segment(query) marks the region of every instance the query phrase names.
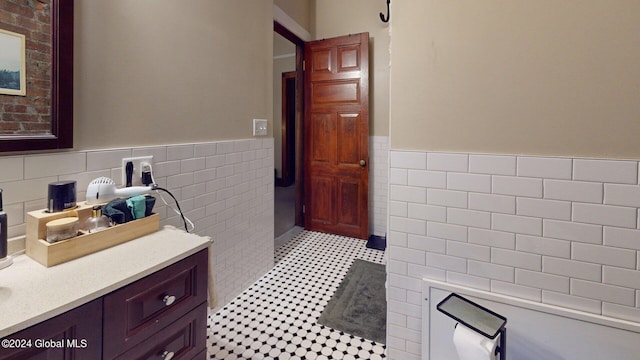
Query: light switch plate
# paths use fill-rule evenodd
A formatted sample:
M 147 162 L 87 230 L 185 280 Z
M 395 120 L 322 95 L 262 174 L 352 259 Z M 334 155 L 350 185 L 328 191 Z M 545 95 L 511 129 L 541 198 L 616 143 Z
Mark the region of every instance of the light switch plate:
M 253 119 L 253 136 L 266 136 L 267 134 L 267 120 L 265 119 Z

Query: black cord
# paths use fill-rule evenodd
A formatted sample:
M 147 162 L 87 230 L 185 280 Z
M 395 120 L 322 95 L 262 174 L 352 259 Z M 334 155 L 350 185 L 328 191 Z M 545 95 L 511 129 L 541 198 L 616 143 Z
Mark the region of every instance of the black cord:
M 188 234 L 189 230 L 188 229 L 186 220 L 184 215 L 177 200 L 173 194 L 169 191 L 166 189 L 162 188 L 158 186 L 154 186 L 153 189 L 154 190 L 160 190 L 165 192 L 171 196 L 175 202 L 176 205 L 184 224 L 185 230 Z

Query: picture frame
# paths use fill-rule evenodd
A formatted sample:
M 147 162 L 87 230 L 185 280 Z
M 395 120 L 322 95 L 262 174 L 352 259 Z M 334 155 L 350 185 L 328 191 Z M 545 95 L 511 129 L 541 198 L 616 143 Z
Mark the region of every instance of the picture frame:
M 2 29 L 0 29 L 0 94 L 11 95 L 26 96 L 26 44 L 25 35 Z

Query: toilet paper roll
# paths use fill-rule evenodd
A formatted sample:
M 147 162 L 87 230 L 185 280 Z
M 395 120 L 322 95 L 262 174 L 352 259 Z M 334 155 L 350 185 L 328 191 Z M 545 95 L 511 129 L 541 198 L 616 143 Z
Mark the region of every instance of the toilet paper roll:
M 495 352 L 500 336 L 498 336 L 492 340 L 465 326 L 459 323 L 458 323 L 454 332 L 453 340 L 458 356 L 460 360 L 498 360 Z

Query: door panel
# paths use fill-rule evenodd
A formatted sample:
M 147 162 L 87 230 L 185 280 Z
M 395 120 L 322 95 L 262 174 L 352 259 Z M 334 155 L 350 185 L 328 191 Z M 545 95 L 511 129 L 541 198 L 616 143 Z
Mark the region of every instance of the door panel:
M 305 47 L 307 65 L 305 75 L 306 97 L 305 116 L 306 122 L 304 135 L 305 139 L 305 225 L 307 229 L 366 239 L 368 235 L 368 140 L 369 132 L 368 111 L 368 33 L 359 34 L 307 43 Z
M 360 118 L 359 114 L 339 114 L 338 120 L 337 139 L 338 147 L 337 160 L 339 166 L 359 166 L 360 156 L 358 155 L 362 154 L 360 147 L 359 135 L 360 131 L 359 126 Z
M 311 63 L 312 65 L 311 70 L 316 76 L 321 73 L 325 73 L 330 74 L 332 73 L 332 65 L 335 61 L 332 55 L 333 55 L 330 48 L 328 49 L 319 49 L 314 52 Z
M 348 80 L 350 81 L 335 82 L 331 83 L 327 82 L 317 84 L 313 84 L 311 91 L 317 106 L 322 105 L 353 104 L 358 104 L 360 101 L 359 96 L 360 94 L 359 81 Z
M 351 179 L 338 179 L 339 202 L 338 207 L 338 217 L 337 221 L 339 225 L 358 228 L 359 222 L 357 207 L 351 205 L 359 203 L 360 193 L 360 186 L 358 182 Z
M 333 193 L 333 187 L 334 177 L 324 177 L 317 175 L 312 181 L 311 191 L 310 195 L 317 200 L 312 202 L 312 206 L 309 210 L 313 212 L 315 215 L 312 219 L 313 224 L 309 224 L 317 226 L 330 225 L 333 221 L 332 211 Z
M 331 151 L 333 147 L 332 130 L 333 125 L 332 114 L 321 113 L 319 114 L 312 114 L 310 123 L 311 133 L 310 146 L 312 150 L 311 154 L 312 154 L 311 160 L 314 166 L 319 166 L 322 164 L 329 166 L 332 160 L 332 155 Z
M 360 46 L 354 46 L 352 47 L 346 46 L 338 48 L 339 56 L 338 54 L 339 66 L 339 71 L 343 71 L 360 70 L 360 60 L 359 56 L 360 52 Z

